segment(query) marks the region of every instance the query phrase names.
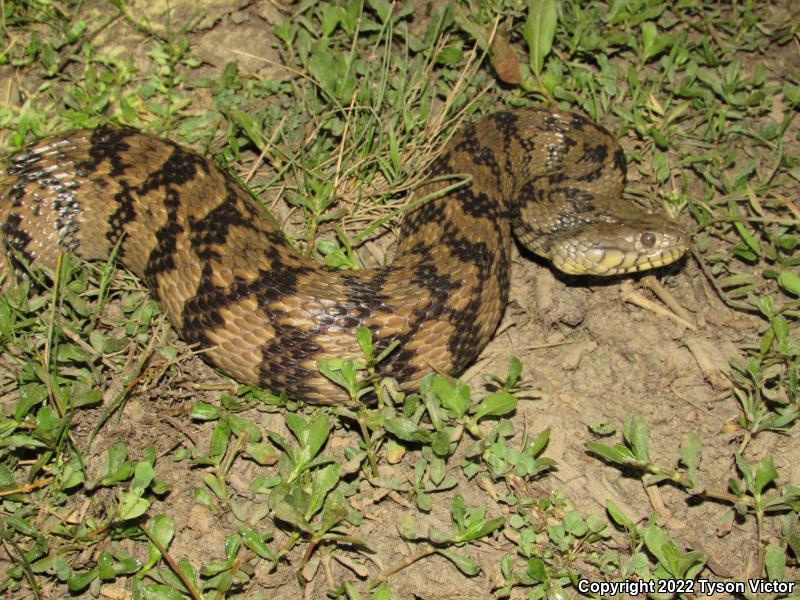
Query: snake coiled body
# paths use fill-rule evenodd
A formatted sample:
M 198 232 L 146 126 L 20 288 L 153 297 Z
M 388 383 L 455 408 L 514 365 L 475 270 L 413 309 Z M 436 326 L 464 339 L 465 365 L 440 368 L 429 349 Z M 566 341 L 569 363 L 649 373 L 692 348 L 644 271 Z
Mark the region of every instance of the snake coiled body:
M 0 225 L 2 232 L 0 275 L 11 281 L 22 264 L 54 265 L 58 251 L 67 250 L 89 260 L 106 258 L 119 242 L 118 260 L 145 281 L 175 329 L 188 342 L 198 344 L 209 362 L 237 380 L 310 401 L 331 404 L 347 401 L 344 391 L 318 373 L 315 361 L 326 358 L 363 358 L 354 336 L 358 325 L 370 328 L 378 351 L 397 341 L 398 346 L 380 366 L 380 373 L 413 388 L 427 371 L 458 373 L 471 362 L 493 334 L 507 302 L 512 232 L 530 250 L 546 257 L 567 273 L 611 274 L 636 271 L 671 263 L 685 251 L 686 237 L 668 219 L 642 213 L 620 199 L 626 166 L 619 146 L 607 132 L 579 115 L 547 111 L 522 110 L 494 114 L 460 130 L 430 168 L 430 176 L 465 173 L 471 176 L 471 184 L 426 203 L 405 218 L 399 233 L 399 245 L 392 265 L 372 270 L 348 271 L 324 267 L 297 252 L 249 194 L 212 161 L 178 145 L 130 130 L 103 128 L 43 140 L 12 159 L 0 179 Z M 450 182 L 423 185 L 417 196 L 432 193 Z

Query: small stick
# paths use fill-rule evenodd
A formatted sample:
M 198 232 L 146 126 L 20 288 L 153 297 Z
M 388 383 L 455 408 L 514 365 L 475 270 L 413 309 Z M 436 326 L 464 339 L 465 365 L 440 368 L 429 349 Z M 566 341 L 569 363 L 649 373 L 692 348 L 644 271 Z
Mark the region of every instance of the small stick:
M 623 301 L 631 303 L 644 309 L 649 310 L 657 315 L 670 318 L 694 332 L 697 330 L 695 325 L 643 296 L 635 291 L 631 283 L 626 281 L 622 283 L 620 291 L 620 296 Z
M 665 289 L 659 280 L 652 275 L 647 275 L 642 279 L 642 283 L 649 289 L 666 305 L 678 316 L 688 322 L 694 321 L 691 316 L 677 301 L 670 292 Z

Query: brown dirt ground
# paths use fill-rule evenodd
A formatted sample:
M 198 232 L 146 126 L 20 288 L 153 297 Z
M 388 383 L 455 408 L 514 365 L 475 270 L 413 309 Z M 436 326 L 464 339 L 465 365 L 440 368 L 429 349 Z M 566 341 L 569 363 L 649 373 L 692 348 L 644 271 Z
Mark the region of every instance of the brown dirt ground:
M 546 454 L 559 464 L 552 475 L 529 484 L 527 493 L 539 498 L 558 488 L 583 513 L 603 514 L 607 500 L 611 499 L 634 520 L 642 522 L 658 507 L 671 535 L 684 548 L 698 548 L 709 556 L 718 575 L 739 577 L 751 570 L 755 557 L 755 520 L 736 521 L 731 530 L 718 535 L 719 520 L 729 507 L 709 502 L 690 504 L 685 493 L 666 484 L 650 497 L 639 480 L 585 454 L 584 443 L 594 439 L 586 425 L 591 422 L 621 423 L 631 411 L 644 416 L 650 428 L 651 454 L 659 464 L 675 465 L 680 439 L 693 431 L 703 442 L 702 479 L 708 487 L 723 490 L 732 471 L 731 452 L 739 440 L 732 426 L 740 410 L 724 375 L 739 346 L 758 339 L 760 321 L 728 309 L 719 301 L 692 257 L 656 275 L 676 301 L 690 312 L 696 331 L 622 299 L 627 292 L 653 298 L 642 277 L 626 281 L 581 281 L 554 274 L 546 265 L 519 255 L 515 260 L 510 304 L 498 333 L 463 379 L 478 390 L 484 373 L 503 373 L 512 354 L 523 360 L 525 377 L 539 397 L 522 402 L 514 419 L 519 431 L 536 433 L 549 426 L 553 432 Z M 198 359 L 192 359 L 157 388 L 133 395 L 120 419 L 105 426 L 94 443 L 89 470 L 99 470 L 107 447 L 122 438 L 135 455 L 150 442 L 158 448 L 157 476 L 173 485 L 173 491 L 151 511 L 172 516 L 178 530 L 169 552 L 175 557 L 188 556 L 196 566 L 224 557 L 224 537 L 236 530 L 230 514 L 212 514 L 191 499 L 190 490 L 203 486 L 204 470 L 170 458 L 176 447 L 205 446 L 211 426 L 190 422 L 185 413 L 196 395 L 193 383 L 222 381 Z M 217 71 L 229 60 L 238 60 L 243 71 L 267 72 L 275 67 L 237 52 L 278 60 L 267 31 L 275 18 L 272 4 L 241 1 L 234 7 L 212 2 L 190 35 L 195 54 L 208 63 L 204 68 Z M 470 555 L 485 568 L 480 576 L 465 579 L 447 560 L 434 556 L 418 562 L 390 580 L 393 599 L 487 598 L 499 580 L 500 557 L 515 552 L 512 542 L 502 539 L 470 548 Z M 355 552 L 348 557 L 366 568 L 370 577 L 414 551 L 396 534 L 395 521 L 411 508 L 366 486 L 351 500 L 368 517 L 357 533 L 375 550 L 374 565 Z M 322 598 L 327 588 L 321 570 L 303 591 L 295 579 L 298 554 L 274 574 L 256 569 L 253 590 L 263 588 L 270 598 Z M 764 435 L 752 442 L 747 453 L 752 463 L 771 453 L 779 470 L 800 481 L 798 431 L 796 427 L 786 435 Z M 450 470 L 462 480 L 459 489 L 469 505 L 487 505 L 491 516 L 506 514 L 507 508 L 474 482 L 465 482 L 455 460 Z M 243 500 L 257 501 L 247 484 L 262 468 L 239 460 L 232 470 L 230 483 Z M 116 22 L 94 44 L 110 40 L 119 48 L 137 48 L 142 38 L 129 27 Z M 449 494 L 435 495 L 433 512 L 420 518 L 442 530 L 449 528 Z M 412 476 L 415 457 L 411 454 L 398 465 L 384 467 L 394 480 Z M 335 432 L 330 449 L 335 454 L 354 441 L 350 434 L 341 430 Z M 252 410 L 246 417 L 280 430 L 282 419 Z M 92 412 L 85 414 L 74 432 L 79 440 L 94 424 Z M 159 18 L 153 2 L 132 2 L 131 13 L 147 9 L 158 24 Z M 354 579 L 351 571 L 333 560 L 331 567 L 337 580 Z M 187 18 L 173 1 L 173 24 Z M 112 500 L 99 492 L 90 498 L 94 505 Z M 611 543 L 626 548 L 621 536 Z

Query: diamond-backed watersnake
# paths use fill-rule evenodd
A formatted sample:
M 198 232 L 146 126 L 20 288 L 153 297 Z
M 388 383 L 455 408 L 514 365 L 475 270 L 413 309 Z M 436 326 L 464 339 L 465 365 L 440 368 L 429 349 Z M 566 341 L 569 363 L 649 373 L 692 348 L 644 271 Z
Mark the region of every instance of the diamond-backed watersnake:
M 396 341 L 398 346 L 380 366 L 380 374 L 397 378 L 404 386 L 414 387 L 426 372 L 460 373 L 476 356 L 494 332 L 507 301 L 512 233 L 530 250 L 547 258 L 566 273 L 614 274 L 639 271 L 671 263 L 685 253 L 686 236 L 666 217 L 646 215 L 621 199 L 626 161 L 614 137 L 582 116 L 549 111 L 521 110 L 494 114 L 462 129 L 429 168 L 431 177 L 462 172 L 472 177 L 469 185 L 423 204 L 404 219 L 399 232 L 399 245 L 392 265 L 372 270 L 338 270 L 320 265 L 296 251 L 252 197 L 214 162 L 176 144 L 126 129 L 104 128 L 45 139 L 10 160 L 0 180 L 1 272 L 9 281 L 22 263 L 53 266 L 60 248 L 88 259 L 105 259 L 119 241 L 118 260 L 146 282 L 175 329 L 186 341 L 198 344 L 208 361 L 235 379 L 311 401 L 330 404 L 346 401 L 345 392 L 319 374 L 315 361 L 325 358 L 363 358 L 354 336 L 358 325 L 371 329 L 378 351 Z M 432 193 L 451 182 L 436 182 L 418 189 L 417 197 Z

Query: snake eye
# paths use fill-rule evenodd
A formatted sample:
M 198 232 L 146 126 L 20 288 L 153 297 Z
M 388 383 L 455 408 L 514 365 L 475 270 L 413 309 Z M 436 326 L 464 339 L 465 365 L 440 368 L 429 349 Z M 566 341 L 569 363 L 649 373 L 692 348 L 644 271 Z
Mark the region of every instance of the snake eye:
M 652 248 L 656 242 L 656 235 L 651 232 L 646 232 L 641 234 L 640 239 L 640 243 L 643 248 L 648 249 Z

